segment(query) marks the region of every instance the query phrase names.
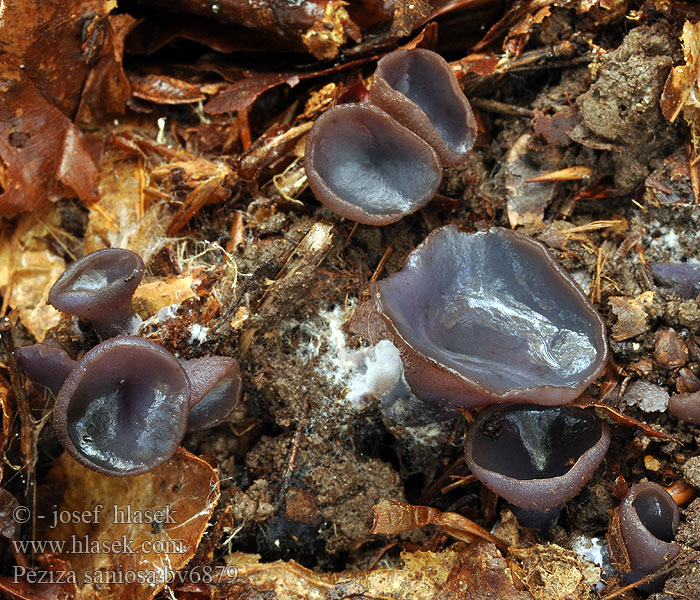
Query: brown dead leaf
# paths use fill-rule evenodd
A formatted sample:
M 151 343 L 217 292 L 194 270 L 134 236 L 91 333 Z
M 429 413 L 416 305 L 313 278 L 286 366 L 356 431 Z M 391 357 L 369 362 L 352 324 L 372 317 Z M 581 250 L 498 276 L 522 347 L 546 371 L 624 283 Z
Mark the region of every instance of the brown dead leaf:
M 456 544 L 441 552 L 402 552 L 401 557 L 405 566 L 401 568 L 333 573 L 319 573 L 305 568 L 293 561 L 285 562 L 261 563 L 258 555 L 234 553 L 227 556 L 227 564 L 237 569 L 237 579 L 231 584 L 211 587 L 213 600 L 237 598 L 256 598 L 265 593 L 287 600 L 307 600 L 311 598 L 340 599 L 349 597 L 347 593 L 358 594 L 363 598 L 378 600 L 532 600 L 528 592 L 516 591 L 505 560 L 494 546 L 485 542 L 480 542 L 467 547 Z
M 0 479 L 4 472 L 5 461 L 4 457 L 11 430 L 12 418 L 14 414 L 10 400 L 11 396 L 11 388 L 9 383 L 4 377 L 0 377 Z
M 572 111 L 565 111 L 559 112 L 551 116 L 547 116 L 538 110 L 534 110 L 534 134 L 545 139 L 547 143 L 565 146 L 569 145 L 571 141 L 567 134 L 577 123 L 576 114 Z
M 508 563 L 493 545 L 482 541 L 470 546 L 469 551 L 460 554 L 451 571 L 444 586 L 434 600 L 532 600 L 532 596 L 526 591 L 516 588 Z
M 204 112 L 208 114 L 219 114 L 244 110 L 250 107 L 262 93 L 279 85 L 285 84 L 293 88 L 302 80 L 319 77 L 325 75 L 355 68 L 376 59 L 376 56 L 370 56 L 315 71 L 284 72 L 278 73 L 246 72 L 242 78 L 221 90 L 204 105 Z
M 168 194 L 146 206 L 145 191 L 147 176 L 143 161 L 123 149 L 110 146 L 106 151 L 100 166 L 99 187 L 99 201 L 88 205 L 90 212 L 84 239 L 84 252 L 88 253 L 107 247 L 116 247 L 129 249 L 141 255 L 146 263 L 162 245 L 166 237 L 166 232 L 176 211 L 168 201 Z
M 619 296 L 610 297 L 609 300 L 612 312 L 617 316 L 617 321 L 613 326 L 611 335 L 612 339 L 619 342 L 636 336 L 648 330 L 648 316 L 647 309 L 650 307 L 654 297 L 654 291 L 647 291 L 634 298 Z
M 670 122 L 674 122 L 686 105 L 692 114 L 700 108 L 697 98 L 697 93 L 700 92 L 698 80 L 700 73 L 700 22 L 694 24 L 685 22 L 681 38 L 686 65 L 674 67 L 667 78 L 661 100 L 661 106 L 663 114 Z M 694 89 L 696 94 L 691 95 Z
M 316 58 L 320 60 L 336 58 L 340 48 L 350 38 L 357 42 L 361 40 L 362 36 L 359 28 L 351 19 L 346 8 L 348 2 L 341 0 L 330 0 L 325 6 L 324 15 L 319 19 L 314 21 L 313 25 L 302 35 L 302 41 L 307 50 Z
M 174 105 L 194 103 L 205 100 L 207 96 L 202 91 L 201 86 L 170 76 L 161 74 L 150 74 L 140 75 L 132 74 L 128 77 L 133 96 L 151 102 L 158 104 Z
M 19 79 L 20 65 L 22 76 L 32 82 L 45 102 L 59 111 L 65 116 L 72 117 L 77 107 L 81 90 L 91 62 L 100 46 L 105 16 L 116 3 L 105 0 L 65 0 L 61 2 L 42 3 L 40 9 L 32 2 L 5 2 L 0 5 L 0 54 L 2 58 L 0 69 L 5 84 Z M 23 109 L 32 112 L 37 110 L 32 103 Z M 8 96 L 4 96 L 2 104 L 7 106 Z M 23 115 L 22 119 L 31 118 L 31 115 Z M 4 114 L 0 121 L 5 121 Z
M 86 201 L 94 200 L 96 196 L 96 169 L 92 157 L 87 151 L 76 128 L 60 110 L 48 103 L 31 81 L 21 73 L 17 73 L 5 82 L 0 109 L 0 163 L 4 163 L 3 191 L 0 195 L 0 216 L 31 210 L 44 203 L 54 191 L 57 180 L 71 187 L 77 196 Z
M 96 118 L 109 114 L 123 114 L 126 109 L 126 102 L 131 96 L 131 88 L 122 64 L 125 38 L 134 28 L 138 24 L 137 20 L 127 14 L 110 16 L 105 27 L 104 36 L 104 42 L 101 46 L 95 65 L 88 75 L 81 98 L 76 121 L 84 124 L 93 122 Z
M 597 402 L 584 394 L 572 403 L 580 408 L 594 408 L 603 411 L 617 425 L 632 427 L 639 427 L 649 437 L 671 441 L 683 446 L 683 443 L 679 440 L 662 432 L 658 431 L 646 424 L 625 414 L 617 408 L 601 402 Z
M 610 512 L 610 520 L 608 530 L 606 537 L 610 553 L 610 559 L 613 566 L 616 570 L 622 573 L 628 573 L 632 570 L 627 547 L 624 542 L 620 528 L 620 521 L 619 510 L 616 508 Z
M 591 587 L 601 580 L 602 572 L 601 568 L 589 562 L 582 560 L 578 554 L 555 544 L 537 544 L 525 549 L 511 549 L 511 554 L 518 559 L 523 570 L 523 583 L 536 600 L 586 600 L 598 597 Z
M 82 467 L 66 453 L 59 457 L 40 488 L 39 495 L 46 503 L 38 509 L 45 539 L 65 542 L 59 558 L 69 561 L 76 575 L 80 598 L 96 597 L 102 600 L 136 600 L 152 598 L 193 556 L 219 498 L 219 484 L 217 475 L 210 465 L 180 448 L 171 459 L 153 471 L 137 476 L 121 478 L 103 475 Z M 54 529 L 52 519 L 56 511 L 73 511 L 83 516 L 68 523 L 58 522 Z M 129 573 L 138 580 L 119 579 Z
M 62 560 L 53 555 L 38 555 L 36 573 L 32 579 L 28 578 L 22 568 L 18 569 L 12 576 L 0 576 L 0 588 L 13 597 L 23 600 L 74 600 L 77 596 L 77 588 L 70 575 L 70 563 Z M 40 577 L 44 577 L 43 581 L 39 581 Z
M 7 228 L 0 235 L 0 285 L 6 305 L 10 308 L 19 309 L 22 323 L 38 341 L 42 341 L 47 331 L 57 325 L 60 319 L 60 313 L 47 304 L 48 291 L 56 280 L 65 269 L 65 261 L 52 251 L 52 243 L 62 244 L 60 218 L 54 205 L 50 204 L 34 212 L 24 215 L 13 230 Z
M 376 534 L 396 534 L 433 524 L 441 527 L 448 533 L 459 540 L 470 542 L 476 537 L 487 541 L 504 550 L 508 549 L 501 541 L 489 532 L 469 519 L 456 513 L 442 512 L 437 509 L 426 506 L 418 506 L 389 500 L 385 500 L 372 507 L 374 519 L 369 533 Z

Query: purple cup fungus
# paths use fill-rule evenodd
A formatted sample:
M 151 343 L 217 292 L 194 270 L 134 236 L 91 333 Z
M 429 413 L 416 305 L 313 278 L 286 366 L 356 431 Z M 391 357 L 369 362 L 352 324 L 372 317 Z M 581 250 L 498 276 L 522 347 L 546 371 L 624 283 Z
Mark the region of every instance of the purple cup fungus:
M 137 337 L 116 337 L 99 344 L 86 353 L 67 378 L 58 395 L 54 409 L 54 427 L 60 440 L 66 449 L 79 463 L 93 470 L 112 476 L 129 476 L 152 470 L 172 456 L 183 439 L 186 430 L 190 396 L 190 383 L 185 371 L 176 358 L 157 344 Z
M 679 510 L 671 495 L 659 484 L 649 482 L 635 484 L 628 490 L 619 508 L 619 529 L 629 560 L 631 571 L 622 575 L 624 581 L 630 584 L 657 571 L 664 563 L 678 555 L 681 549 L 680 545 L 674 541 L 675 533 L 679 523 Z M 661 577 L 636 587 L 646 593 L 653 593 L 661 590 L 665 577 Z
M 406 127 L 418 135 L 434 148 L 444 166 L 458 165 L 464 162 L 476 139 L 477 125 L 470 105 L 463 93 L 449 64 L 437 53 L 424 49 L 400 50 L 389 53 L 379 60 L 370 92 L 370 101 Z
M 653 276 L 657 283 L 669 289 L 683 299 L 696 298 L 700 292 L 700 264 L 687 263 L 653 263 L 650 265 Z
M 183 361 L 182 365 L 190 381 L 191 391 L 187 432 L 199 431 L 213 427 L 220 423 L 230 415 L 239 403 L 242 390 L 242 382 L 238 363 L 232 358 L 220 356 L 207 357 Z
M 318 200 L 340 216 L 365 224 L 384 225 L 395 222 L 427 205 L 438 189 L 442 176 L 442 171 L 437 154 L 427 143 L 376 107 L 360 104 L 347 104 L 332 108 L 318 118 L 308 135 L 305 153 L 305 169 L 309 185 Z
M 16 352 L 19 365 L 31 381 L 48 388 L 57 395 L 68 376 L 78 363 L 69 356 L 64 350 L 42 344 L 34 344 L 34 345 L 18 348 Z
M 104 339 L 118 335 L 135 333 L 138 328 L 139 320 L 132 309 L 132 297 L 142 278 L 145 267 L 140 256 L 128 250 L 115 248 L 100 250 L 89 254 L 71 264 L 55 283 L 49 292 L 49 304 L 63 312 L 88 319 L 95 328 L 99 336 Z
M 465 440 L 465 460 L 472 473 L 487 487 L 513 505 L 515 514 L 523 525 L 530 527 L 542 527 L 554 519 L 565 502 L 574 497 L 591 477 L 605 456 L 610 443 L 610 432 L 607 424 L 596 417 L 593 412 L 570 406 L 547 407 L 527 404 L 510 404 L 491 407 L 483 411 L 470 427 Z
M 608 353 L 604 323 L 589 301 L 566 271 L 559 266 L 543 245 L 523 235 L 497 228 L 475 233 L 465 233 L 453 225 L 434 230 L 409 256 L 402 270 L 370 285 L 371 298 L 364 335 L 373 343 L 388 338 L 398 347 L 404 364 L 406 379 L 415 395 L 423 401 L 448 406 L 469 408 L 504 402 L 530 402 L 546 405 L 566 404 L 576 399 L 604 368 Z
M 700 392 L 690 392 L 692 393 L 673 394 L 668 401 L 668 410 L 675 416 L 682 421 L 700 426 Z

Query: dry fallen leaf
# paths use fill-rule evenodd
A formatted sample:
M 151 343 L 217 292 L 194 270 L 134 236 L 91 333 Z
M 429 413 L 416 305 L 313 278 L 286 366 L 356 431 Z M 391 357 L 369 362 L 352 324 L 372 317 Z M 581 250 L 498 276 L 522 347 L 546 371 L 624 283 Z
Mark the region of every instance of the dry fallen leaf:
M 589 562 L 582 560 L 578 554 L 555 544 L 537 544 L 525 549 L 511 549 L 511 554 L 518 559 L 523 572 L 522 581 L 535 600 L 586 600 L 596 598 L 597 594 L 592 590 L 592 586 L 601 581 L 602 572 L 601 568 Z
M 544 183 L 532 182 L 532 178 L 541 175 L 541 171 L 533 165 L 528 157 L 529 147 L 533 137 L 529 134 L 525 134 L 516 140 L 506 157 L 505 174 L 507 197 L 507 213 L 510 226 L 514 228 L 520 225 L 538 225 L 542 223 L 545 210 L 552 200 L 556 189 L 552 183 Z
M 609 300 L 612 312 L 616 315 L 617 321 L 613 326 L 611 336 L 613 340 L 619 342 L 636 336 L 648 330 L 648 315 L 647 310 L 650 306 L 654 297 L 654 291 L 647 291 L 634 298 L 619 296 L 610 297 Z
M 433 524 L 442 527 L 446 532 L 460 540 L 470 542 L 476 537 L 488 541 L 506 551 L 505 545 L 497 538 L 485 529 L 464 516 L 449 512 L 442 512 L 437 509 L 426 506 L 419 506 L 393 501 L 385 500 L 372 507 L 374 519 L 370 532 L 374 534 L 396 534 Z
M 52 250 L 53 243 L 60 245 L 64 243 L 62 229 L 58 212 L 55 205 L 49 204 L 21 217 L 13 231 L 8 228 L 0 233 L 0 287 L 7 307 L 19 309 L 22 323 L 38 341 L 42 341 L 47 331 L 58 324 L 61 317 L 59 312 L 47 304 L 48 292 L 56 280 L 65 269 L 65 261 Z
M 144 319 L 154 316 L 162 308 L 175 304 L 179 305 L 186 300 L 195 296 L 193 289 L 194 279 L 190 274 L 164 279 L 150 279 L 140 284 L 133 297 L 133 304 L 135 312 Z
M 67 454 L 63 454 L 55 463 L 39 490 L 40 505 L 37 514 L 45 538 L 63 544 L 57 556 L 69 562 L 78 582 L 80 598 L 96 597 L 102 600 L 130 600 L 151 599 L 167 582 L 178 581 L 176 574 L 193 556 L 219 498 L 219 484 L 217 474 L 208 463 L 180 448 L 171 459 L 156 469 L 142 475 L 122 478 L 106 476 L 82 467 Z M 68 514 L 81 516 L 60 520 L 54 528 L 53 517 Z
M 401 557 L 405 566 L 401 568 L 333 573 L 319 573 L 303 567 L 294 561 L 285 562 L 261 563 L 258 554 L 233 553 L 227 557 L 227 565 L 236 568 L 237 577 L 230 585 L 211 586 L 212 600 L 258 598 L 260 594 L 273 594 L 286 600 L 308 600 L 312 598 L 339 599 L 357 596 L 379 600 L 446 600 L 450 599 L 471 600 L 533 600 L 530 594 L 515 587 L 507 562 L 493 545 L 486 542 L 478 542 L 467 547 L 458 543 L 441 552 L 402 552 Z

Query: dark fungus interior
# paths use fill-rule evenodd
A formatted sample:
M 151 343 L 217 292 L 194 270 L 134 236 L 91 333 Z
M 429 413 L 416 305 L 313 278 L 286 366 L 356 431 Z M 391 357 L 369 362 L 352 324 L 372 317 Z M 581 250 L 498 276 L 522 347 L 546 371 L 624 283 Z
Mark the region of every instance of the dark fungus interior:
M 61 389 L 54 410 L 54 425 L 59 437 L 68 451 L 85 466 L 112 475 L 131 475 L 149 470 L 166 460 L 175 452 L 184 435 L 189 407 L 190 388 L 188 379 L 177 359 L 153 342 L 133 337 L 117 337 L 98 345 L 87 353 L 72 372 Z
M 432 198 L 441 180 L 442 172 L 437 156 L 430 146 L 379 109 L 368 105 L 348 104 L 330 109 L 317 119 L 307 141 L 305 165 L 309 183 L 318 200 L 340 215 L 362 223 L 383 224 L 394 222 L 426 205 Z
M 520 390 L 550 386 L 558 390 L 550 399 L 538 392 L 522 398 L 537 402 L 557 404 L 573 400 L 601 371 L 608 355 L 603 321 L 576 284 L 557 264 L 541 244 L 522 235 L 496 228 L 468 235 L 452 225 L 434 231 L 409 257 L 403 270 L 377 283 L 372 289 L 377 291 L 381 311 L 401 337 L 413 350 L 471 382 L 483 395 L 518 400 Z
M 633 502 L 633 506 L 638 515 L 641 522 L 653 536 L 662 541 L 669 543 L 674 541 L 675 534 L 674 527 L 675 503 L 668 494 L 662 495 L 658 493 L 652 488 L 645 488 L 636 493 L 636 497 Z
M 602 423 L 594 415 L 576 407 L 549 407 L 522 405 L 512 405 L 495 410 L 479 428 L 471 443 L 471 458 L 483 468 L 519 480 L 543 479 L 563 476 L 583 454 L 602 439 Z
M 375 75 L 375 83 L 380 80 L 386 83 L 387 89 L 380 83 L 377 87 L 372 89 L 372 101 L 400 122 L 432 143 L 431 136 L 421 129 L 412 117 L 405 101 L 409 101 L 422 111 L 449 151 L 463 160 L 473 145 L 476 134 L 476 126 L 471 108 L 458 85 L 449 65 L 440 55 L 428 50 L 417 49 L 415 50 L 401 50 L 387 54 L 379 61 Z M 403 97 L 404 103 L 400 102 L 398 97 L 387 98 L 392 89 Z M 454 159 L 448 162 L 454 164 L 459 161 Z M 435 148 L 441 156 L 440 148 Z

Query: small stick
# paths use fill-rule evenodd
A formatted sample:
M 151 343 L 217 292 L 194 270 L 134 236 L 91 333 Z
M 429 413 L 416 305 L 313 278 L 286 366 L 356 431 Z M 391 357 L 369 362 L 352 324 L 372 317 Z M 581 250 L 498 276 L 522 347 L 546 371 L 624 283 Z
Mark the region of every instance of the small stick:
M 11 385 L 20 419 L 20 449 L 26 478 L 24 493 L 24 503 L 31 506 L 32 524 L 32 532 L 36 530 L 36 519 L 35 508 L 36 502 L 35 475 L 36 453 L 36 441 L 37 435 L 35 423 L 30 411 L 28 400 L 21 372 L 16 355 L 12 329 L 16 321 L 16 315 L 14 310 L 9 317 L 0 317 L 0 336 L 5 354 L 10 376 Z
M 292 446 L 287 465 L 281 484 L 277 502 L 275 508 L 275 515 L 279 512 L 285 500 L 287 491 L 290 485 L 291 480 L 291 476 L 294 470 L 299 448 L 309 409 L 309 405 L 307 401 L 303 407 L 301 417 L 298 422 L 296 431 L 293 439 Z

